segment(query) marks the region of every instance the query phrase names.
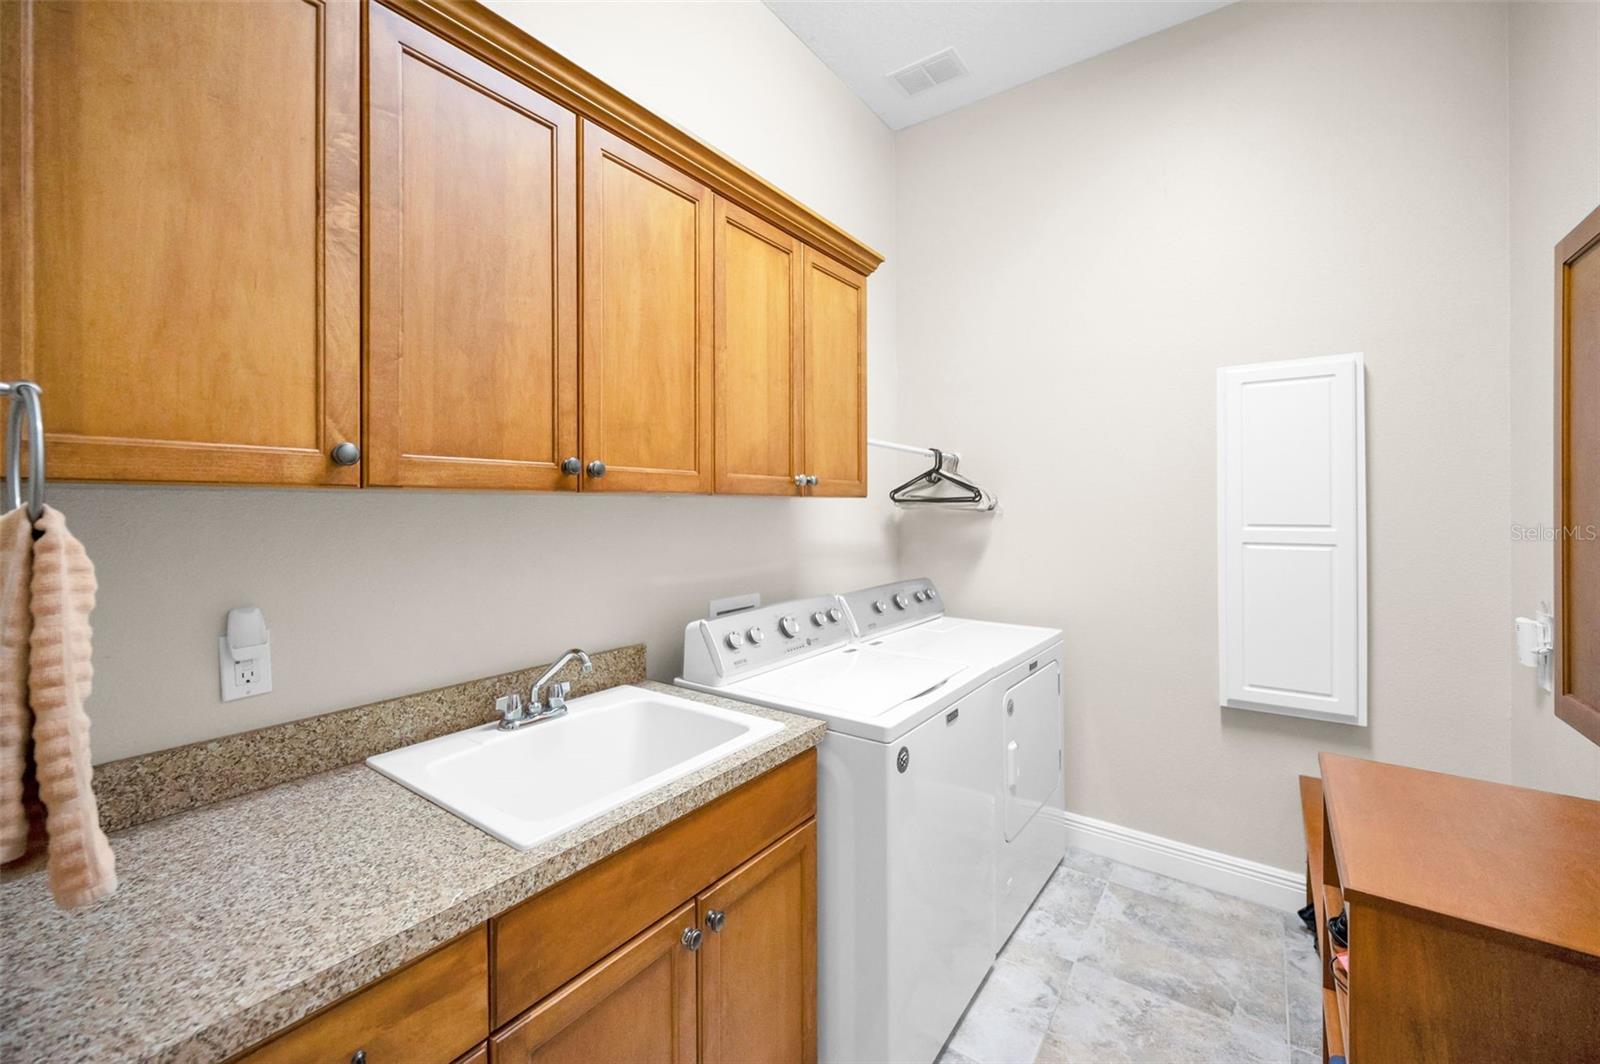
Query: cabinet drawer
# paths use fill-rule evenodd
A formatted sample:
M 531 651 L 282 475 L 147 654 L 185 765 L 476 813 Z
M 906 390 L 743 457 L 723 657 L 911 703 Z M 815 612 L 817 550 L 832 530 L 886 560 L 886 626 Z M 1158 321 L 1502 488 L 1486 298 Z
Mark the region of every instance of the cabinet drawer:
M 817 758 L 812 749 L 490 921 L 494 947 L 494 1026 L 499 1027 L 620 946 L 705 887 L 815 815 Z
M 488 977 L 487 932 L 482 925 L 407 966 L 354 994 L 238 1059 L 245 1064 L 271 1064 L 308 1061 L 345 1062 L 364 1049 L 368 1064 L 451 1062 L 484 1040 L 489 1032 L 487 990 Z

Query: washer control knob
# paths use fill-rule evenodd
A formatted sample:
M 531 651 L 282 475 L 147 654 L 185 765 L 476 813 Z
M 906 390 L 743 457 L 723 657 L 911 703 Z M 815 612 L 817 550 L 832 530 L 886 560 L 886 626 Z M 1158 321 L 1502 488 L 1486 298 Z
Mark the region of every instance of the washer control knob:
M 824 626 L 826 619 L 824 612 L 819 610 L 814 612 L 811 616 L 811 620 L 814 625 L 818 627 Z
M 923 602 L 927 599 L 924 590 L 918 589 L 914 594 L 914 599 L 919 603 Z
M 936 597 L 936 593 L 934 588 L 930 586 L 930 587 L 926 589 L 926 597 L 930 601 Z
M 780 630 L 785 637 L 790 638 L 795 637 L 798 631 L 798 623 L 796 618 L 792 616 L 786 616 L 780 619 L 779 625 Z
M 740 649 L 744 644 L 744 637 L 737 631 L 730 631 L 726 637 L 726 642 L 730 649 Z
M 902 610 L 906 609 L 909 603 L 907 596 L 903 593 L 896 593 L 893 597 L 894 604 L 897 608 Z
M 765 637 L 762 629 L 758 626 L 752 626 L 747 633 L 747 637 L 750 643 L 754 645 L 759 645 L 763 642 Z
M 828 620 L 833 623 L 839 623 L 842 619 L 842 611 L 837 607 L 832 607 L 827 612 Z
M 874 602 L 874 610 L 879 613 L 883 613 L 887 611 L 888 607 L 888 603 L 884 600 L 881 599 Z

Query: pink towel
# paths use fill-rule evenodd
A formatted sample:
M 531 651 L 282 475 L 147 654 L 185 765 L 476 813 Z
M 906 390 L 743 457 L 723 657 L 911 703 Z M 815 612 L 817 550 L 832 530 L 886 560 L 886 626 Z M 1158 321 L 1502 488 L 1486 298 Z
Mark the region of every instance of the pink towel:
M 58 906 L 73 908 L 100 900 L 116 890 L 115 860 L 100 823 L 93 793 L 88 718 L 84 709 L 92 680 L 90 615 L 95 602 L 96 585 L 93 567 L 82 545 L 71 535 L 60 512 L 47 506 L 34 526 L 39 537 L 33 541 L 29 605 L 32 627 L 29 638 L 28 701 L 33 713 L 33 759 L 48 830 L 48 878 Z
M 32 717 L 27 700 L 27 668 L 31 622 L 28 605 L 32 546 L 32 525 L 23 506 L 0 516 L 0 864 L 25 855 L 29 844 L 29 820 L 23 799 Z

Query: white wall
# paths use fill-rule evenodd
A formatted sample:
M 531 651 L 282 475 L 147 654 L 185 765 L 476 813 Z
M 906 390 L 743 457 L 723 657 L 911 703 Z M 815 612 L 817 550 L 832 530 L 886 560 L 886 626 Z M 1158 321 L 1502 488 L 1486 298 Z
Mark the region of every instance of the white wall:
M 1524 528 L 1549 527 L 1554 523 L 1553 491 L 1554 245 L 1600 203 L 1600 77 L 1594 60 L 1600 53 L 1600 5 L 1593 3 L 1517 3 L 1510 5 L 1510 314 L 1511 520 Z M 1600 798 L 1600 749 L 1553 715 L 1551 696 L 1538 689 L 1532 670 L 1518 669 L 1513 678 L 1511 780 L 1518 784 Z M 1541 601 L 1553 601 L 1553 545 L 1540 539 L 1525 539 L 1512 542 L 1511 614 L 1531 615 Z
M 1507 10 L 1501 4 L 1238 4 L 902 133 L 899 142 L 900 432 L 962 450 L 967 470 L 1002 498 L 1002 517 L 915 513 L 900 518 L 902 571 L 932 575 L 955 611 L 1061 626 L 1067 631 L 1068 808 L 1093 817 L 1291 869 L 1303 862 L 1294 775 L 1316 772 L 1316 752 L 1332 750 L 1493 779 L 1508 779 L 1507 737 L 1513 670 L 1509 639 L 1508 178 Z M 1368 368 L 1371 727 L 1362 729 L 1217 708 L 1214 368 L 1220 365 L 1363 350 Z
M 652 675 L 670 679 L 680 663 L 682 626 L 714 596 L 750 589 L 777 596 L 876 582 L 893 576 L 893 528 L 883 500 L 814 500 L 57 486 L 51 494 L 96 562 L 101 590 L 95 615 L 94 754 L 98 762 L 546 661 L 570 644 L 596 648 L 643 640 Z M 667 118 L 768 178 L 890 257 L 869 284 L 870 424 L 886 432 L 895 412 L 893 145 L 891 133 L 763 6 L 753 3 L 495 4 L 503 14 Z M 261 605 L 273 630 L 275 692 L 224 706 L 217 697 L 216 639 L 229 606 Z

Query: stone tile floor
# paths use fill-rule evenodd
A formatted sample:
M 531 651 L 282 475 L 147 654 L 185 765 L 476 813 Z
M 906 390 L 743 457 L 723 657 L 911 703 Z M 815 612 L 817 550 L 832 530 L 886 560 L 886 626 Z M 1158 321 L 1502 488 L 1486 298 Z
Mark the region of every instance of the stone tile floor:
M 1319 967 L 1312 938 L 1297 917 L 1072 849 L 1011 939 L 941 1055 L 940 1064 L 1041 1064 L 1209 1062 L 1316 1064 L 1321 1054 Z

